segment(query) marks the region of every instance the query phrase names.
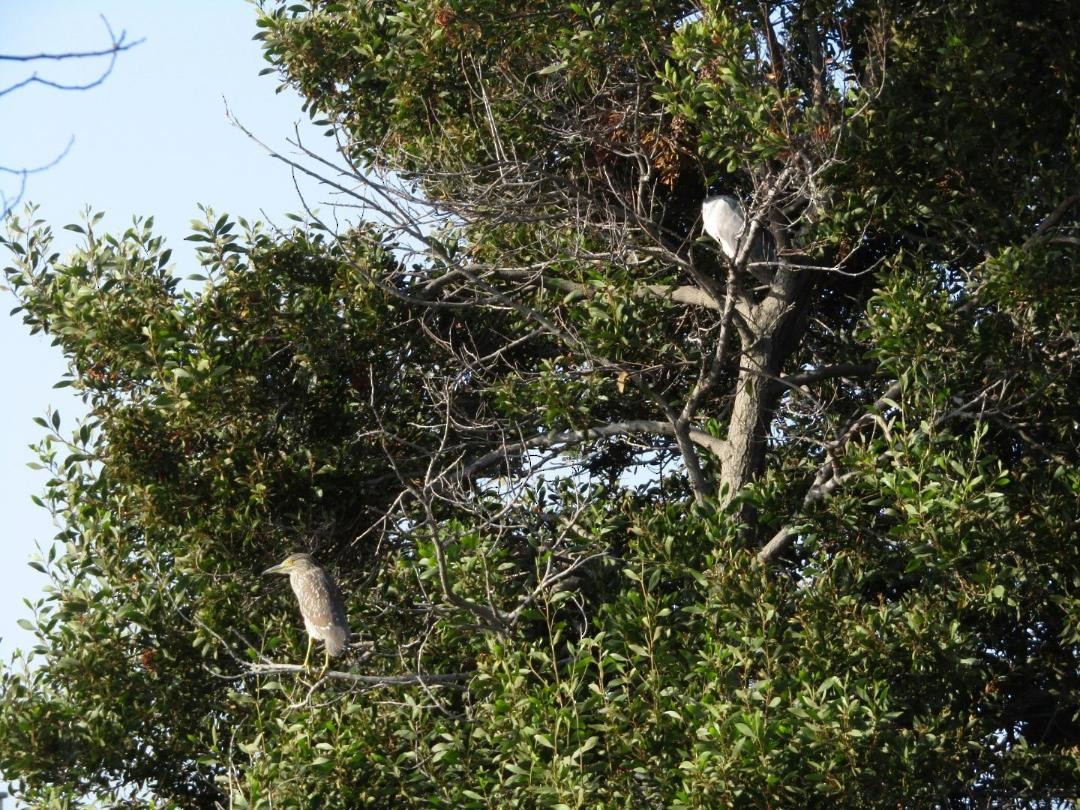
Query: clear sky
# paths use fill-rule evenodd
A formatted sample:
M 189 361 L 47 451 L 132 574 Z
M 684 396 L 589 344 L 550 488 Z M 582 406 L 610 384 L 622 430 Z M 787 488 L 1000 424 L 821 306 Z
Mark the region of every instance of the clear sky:
M 286 223 L 283 213 L 302 210 L 288 168 L 271 158 L 226 119 L 224 103 L 259 138 L 285 151 L 297 122 L 306 143 L 325 144 L 319 132 L 302 128 L 307 119 L 294 93 L 276 94 L 276 76 L 257 76 L 265 66 L 255 35 L 255 8 L 244 0 L 187 0 L 175 3 L 152 0 L 0 0 L 0 54 L 16 54 L 95 49 L 108 45 L 108 35 L 98 15 L 104 15 L 116 32 L 146 41 L 120 57 L 111 76 L 101 86 L 83 93 L 65 93 L 32 85 L 0 99 L 0 166 L 27 167 L 49 162 L 74 138 L 70 151 L 58 165 L 30 179 L 24 200 L 39 203 L 42 215 L 69 247 L 75 235 L 61 229 L 88 205 L 107 214 L 99 229 L 124 230 L 133 215 L 154 215 L 156 229 L 173 248 L 178 276 L 196 272 L 192 243 L 182 242 L 201 202 L 219 212 Z M 66 389 L 52 389 L 66 368 L 59 351 L 40 335 L 31 337 L 19 319 L 6 314 L 16 303 L 10 292 L 0 293 L 0 496 L 0 572 L 0 660 L 8 661 L 15 648 L 31 646 L 33 637 L 16 623 L 30 614 L 22 600 L 40 598 L 46 578 L 26 565 L 39 548 L 47 550 L 56 531 L 49 515 L 30 501 L 46 479 L 26 466 L 34 457 L 28 446 L 42 436 L 32 419 L 55 407 L 70 428 L 82 406 Z M 84 60 L 66 65 L 34 64 L 41 74 L 63 81 L 86 81 L 105 65 Z M 0 64 L 0 88 L 27 76 L 24 66 Z M 312 204 L 324 199 L 309 183 L 303 189 Z M 0 176 L 4 192 L 10 196 L 17 186 Z M 9 255 L 0 248 L 0 267 L 9 264 Z

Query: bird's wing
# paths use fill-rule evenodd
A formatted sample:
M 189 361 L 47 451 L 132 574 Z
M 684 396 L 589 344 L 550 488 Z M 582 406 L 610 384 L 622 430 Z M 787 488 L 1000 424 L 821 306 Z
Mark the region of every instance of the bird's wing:
M 302 584 L 305 594 L 300 600 L 304 618 L 312 626 L 321 630 L 335 626 L 345 626 L 346 622 L 341 596 L 331 578 L 324 571 L 318 570 L 307 573 Z
M 327 586 L 331 596 L 330 602 L 335 621 L 340 626 L 348 633 L 348 620 L 345 608 L 344 599 L 334 579 L 329 574 L 325 574 Z

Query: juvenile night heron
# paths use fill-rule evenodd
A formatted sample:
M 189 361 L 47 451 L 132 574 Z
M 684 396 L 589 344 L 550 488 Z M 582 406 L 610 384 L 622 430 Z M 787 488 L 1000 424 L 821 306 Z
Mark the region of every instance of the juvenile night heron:
M 332 577 L 306 553 L 294 553 L 278 564 L 267 569 L 263 574 L 288 574 L 293 592 L 297 598 L 309 640 L 303 666 L 307 670 L 314 640 L 323 641 L 325 652 L 324 671 L 329 668 L 329 659 L 340 654 L 345 650 L 349 632 L 343 599 Z

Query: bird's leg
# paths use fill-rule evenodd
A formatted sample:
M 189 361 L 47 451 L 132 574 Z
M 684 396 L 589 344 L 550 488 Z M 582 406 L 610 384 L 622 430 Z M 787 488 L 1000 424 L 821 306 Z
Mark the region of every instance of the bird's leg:
M 330 666 L 330 655 L 328 650 L 324 650 L 324 663 L 319 673 L 319 679 L 323 678 L 329 670 Z
M 308 670 L 309 666 L 310 657 L 314 641 L 314 640 L 310 635 L 303 665 L 304 671 Z

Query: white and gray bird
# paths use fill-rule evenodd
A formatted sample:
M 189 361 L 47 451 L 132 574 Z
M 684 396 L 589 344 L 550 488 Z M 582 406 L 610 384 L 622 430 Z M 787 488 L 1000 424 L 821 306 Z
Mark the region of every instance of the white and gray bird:
M 706 197 L 702 205 L 703 226 L 706 233 L 719 243 L 724 254 L 730 259 L 734 259 L 737 253 L 739 238 L 747 225 L 741 204 L 735 197 L 724 195 Z
M 706 198 L 702 205 L 702 214 L 704 231 L 719 243 L 724 254 L 732 260 L 736 257 L 742 240 L 749 226 L 742 206 L 737 198 L 727 195 L 717 195 Z M 750 264 L 747 269 L 759 279 L 767 282 L 770 270 L 766 265 L 777 261 L 774 239 L 765 227 L 759 227 L 748 257 Z

